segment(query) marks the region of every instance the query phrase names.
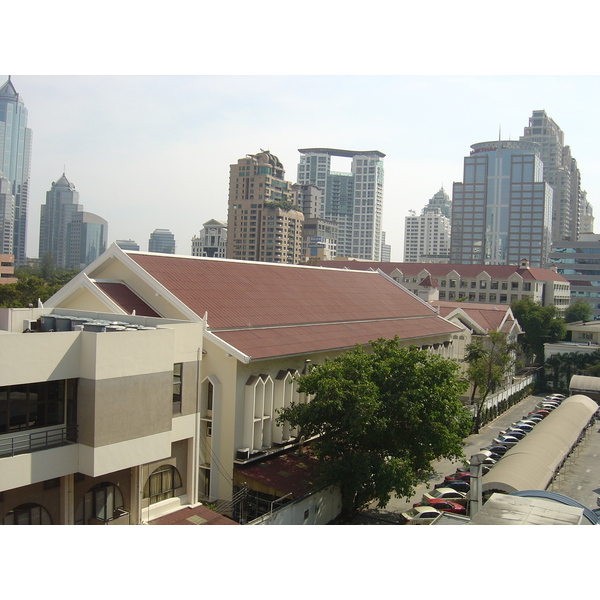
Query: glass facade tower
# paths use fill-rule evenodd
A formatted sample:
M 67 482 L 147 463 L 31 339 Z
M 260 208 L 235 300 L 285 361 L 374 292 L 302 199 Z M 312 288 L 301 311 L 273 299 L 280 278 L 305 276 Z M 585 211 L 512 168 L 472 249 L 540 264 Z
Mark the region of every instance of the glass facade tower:
M 32 135 L 30 130 L 27 126 L 27 110 L 22 99 L 16 91 L 10 78 L 0 88 L 0 173 L 8 180 L 14 200 L 12 253 L 17 266 L 25 263 L 26 250 L 28 199 L 30 180 L 31 144 Z
M 543 170 L 538 144 L 524 141 L 481 142 L 471 146 L 471 154 L 464 159 L 464 172 L 463 183 L 454 183 L 452 206 L 450 263 L 467 264 L 518 264 L 523 259 L 528 259 L 530 266 L 547 268 L 551 239 L 552 189 L 543 179 Z

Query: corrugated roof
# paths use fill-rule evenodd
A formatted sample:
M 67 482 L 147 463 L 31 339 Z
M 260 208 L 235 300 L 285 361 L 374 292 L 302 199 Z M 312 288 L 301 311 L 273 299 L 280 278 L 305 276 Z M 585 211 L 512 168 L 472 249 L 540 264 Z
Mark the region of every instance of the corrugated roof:
M 482 479 L 482 491 L 493 490 L 501 490 L 509 494 L 517 491 L 535 489 L 545 490 L 552 480 L 556 471 L 573 447 L 587 424 L 598 408 L 596 402 L 583 395 L 575 395 L 563 401 L 560 406 L 552 411 L 521 440 L 507 452 L 504 456 Z
M 488 331 L 500 331 L 509 332 L 515 321 L 514 317 L 506 315 L 510 310 L 510 306 L 495 305 L 491 304 L 441 301 L 432 301 L 431 305 L 438 308 L 441 316 L 446 317 L 458 309 L 463 311 L 475 322 Z M 506 321 L 503 327 L 504 320 Z
M 475 278 L 484 271 L 493 278 L 500 279 L 506 279 L 515 272 L 521 275 L 524 280 L 554 281 L 567 282 L 567 279 L 550 269 L 544 269 L 536 267 L 522 268 L 516 265 L 488 265 L 466 264 L 421 263 L 350 261 L 322 261 L 318 263 L 323 267 L 346 268 L 350 270 L 375 270 L 380 269 L 387 274 L 391 274 L 397 268 L 404 276 L 417 277 L 425 270 L 431 274 L 435 279 L 446 278 L 453 270 L 463 278 Z
M 151 317 L 161 317 L 136 294 L 132 290 L 122 283 L 106 282 L 95 282 L 96 286 L 98 287 L 125 311 L 129 314 L 133 314 Z
M 431 316 L 435 314 L 430 307 L 377 273 L 352 272 L 293 265 L 280 265 L 264 263 L 136 253 L 128 253 L 132 259 L 199 316 L 208 312 L 208 323 L 212 331 L 225 329 L 363 320 Z
M 396 334 L 403 340 L 415 341 L 456 332 L 460 329 L 439 316 L 433 308 L 380 273 L 342 270 L 313 267 L 133 252 L 126 252 L 128 256 L 200 318 L 207 314 L 208 328 L 213 334 L 252 359 L 348 348 L 358 343 L 365 344 L 380 337 L 393 338 Z M 99 289 L 130 313 L 137 300 L 127 287 L 96 282 Z

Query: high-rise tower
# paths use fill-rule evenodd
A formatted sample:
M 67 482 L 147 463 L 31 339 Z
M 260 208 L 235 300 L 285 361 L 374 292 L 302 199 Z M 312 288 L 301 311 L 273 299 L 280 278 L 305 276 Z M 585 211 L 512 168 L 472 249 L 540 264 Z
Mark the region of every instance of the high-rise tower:
M 22 99 L 15 89 L 10 78 L 0 88 L 0 173 L 8 180 L 14 200 L 12 253 L 17 266 L 25 263 L 26 255 L 27 220 L 29 185 L 30 179 L 31 146 L 32 132 L 27 126 L 27 110 Z
M 442 187 L 429 201 L 418 216 L 413 210 L 405 219 L 404 262 L 433 262 L 437 263 L 448 262 L 450 245 L 450 226 L 451 200 Z
M 547 268 L 551 239 L 552 189 L 542 178 L 542 165 L 538 143 L 522 141 L 495 141 L 474 144 L 470 155 L 464 159 L 464 174 L 462 183 L 454 183 L 452 206 L 450 263 L 469 264 L 516 265 L 526 258 L 531 266 Z
M 376 261 L 380 261 L 384 176 L 383 159 L 386 155 L 378 151 L 356 151 L 327 148 L 298 149 L 301 154 L 298 170 L 298 183 L 302 185 L 312 184 L 323 190 L 324 204 L 322 217 L 336 221 L 338 225 L 337 255 Z M 351 171 L 346 173 L 331 170 L 332 157 L 351 158 Z
M 304 221 L 304 216 L 297 205 L 296 193 L 292 184 L 284 179 L 285 173 L 283 166 L 277 157 L 269 152 L 261 150 L 257 155 L 246 155 L 230 166 L 230 173 L 227 228 L 227 258 L 256 261 L 296 264 L 301 263 L 302 253 L 302 228 Z
M 584 192 L 581 188 L 581 178 L 576 159 L 572 158 L 570 146 L 564 145 L 564 133 L 552 118 L 548 116 L 544 110 L 534 110 L 529 120 L 529 125 L 524 128 L 524 135 L 519 139 L 538 143 L 540 148 L 540 156 L 543 163 L 543 179 L 550 184 L 553 190 L 552 241 L 571 240 L 577 240 L 582 232 L 582 227 L 586 229 L 585 215 L 589 215 L 589 208 Z
M 51 188 L 46 194 L 46 203 L 41 206 L 39 246 L 39 256 L 41 260 L 50 254 L 56 268 L 61 269 L 67 268 L 68 237 L 68 227 L 76 213 L 83 210 L 83 206 L 79 204 L 79 193 L 75 188 L 74 184 L 70 182 L 64 173 L 59 179 L 51 184 Z

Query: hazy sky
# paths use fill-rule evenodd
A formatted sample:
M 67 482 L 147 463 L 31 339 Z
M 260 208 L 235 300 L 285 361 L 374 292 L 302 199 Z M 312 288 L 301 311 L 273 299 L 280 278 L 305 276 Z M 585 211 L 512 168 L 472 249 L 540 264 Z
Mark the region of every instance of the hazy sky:
M 473 143 L 499 139 L 518 139 L 534 109 L 545 109 L 563 130 L 582 173 L 583 186 L 600 219 L 600 147 L 597 142 L 598 120 L 592 117 L 600 104 L 600 78 L 596 76 L 97 76 L 35 76 L 15 74 L 11 79 L 27 105 L 33 137 L 28 256 L 37 256 L 40 208 L 46 193 L 63 172 L 76 187 L 85 210 L 99 215 L 109 222 L 109 244 L 118 239 L 133 239 L 146 251 L 149 235 L 156 228 L 169 228 L 175 235 L 178 254 L 191 254 L 191 238 L 211 218 L 227 220 L 228 167 L 246 154 L 268 149 L 282 160 L 288 180 L 295 182 L 300 147 L 330 147 L 357 150 L 379 150 L 386 154 L 383 223 L 394 260 L 403 260 L 404 218 L 410 209 L 419 211 L 442 185 L 451 196 L 452 181 L 462 181 L 463 159 Z M 340 170 L 349 170 L 349 163 L 340 162 Z
M 362 3 L 307 1 L 300 11 L 269 0 L 257 5 L 233 3 L 204 7 L 204 13 L 176 12 L 182 3 L 174 1 L 170 12 L 139 14 L 126 3 L 119 3 L 119 20 L 110 11 L 86 13 L 79 3 L 57 2 L 70 10 L 41 5 L 28 35 L 37 45 L 22 45 L 4 65 L 28 108 L 33 145 L 27 255 L 37 256 L 40 207 L 51 184 L 64 173 L 77 188 L 83 208 L 108 220 L 110 241 L 132 238 L 146 251 L 149 235 L 156 228 L 169 228 L 175 235 L 178 254 L 191 254 L 191 239 L 210 218 L 226 220 L 229 165 L 245 155 L 268 149 L 282 160 L 288 181 L 296 182 L 299 148 L 320 146 L 356 150 L 378 150 L 386 154 L 383 223 L 394 260 L 403 260 L 404 219 L 410 209 L 419 211 L 442 185 L 451 196 L 452 182 L 462 180 L 463 159 L 475 142 L 519 138 L 534 109 L 545 109 L 562 129 L 582 172 L 583 186 L 600 220 L 600 149 L 596 114 L 600 101 L 600 78 L 585 64 L 586 44 L 593 48 L 593 22 L 581 11 L 559 12 L 564 31 L 555 52 L 540 52 L 541 38 L 522 26 L 515 27 L 513 12 L 518 6 L 520 23 L 534 22 L 540 32 L 557 18 L 550 2 L 541 17 L 538 3 L 506 1 L 501 12 L 468 0 L 461 4 L 462 13 L 436 0 L 421 8 L 383 2 L 372 12 Z M 570 44 L 564 32 L 574 32 Z M 218 28 L 225 21 L 226 36 Z

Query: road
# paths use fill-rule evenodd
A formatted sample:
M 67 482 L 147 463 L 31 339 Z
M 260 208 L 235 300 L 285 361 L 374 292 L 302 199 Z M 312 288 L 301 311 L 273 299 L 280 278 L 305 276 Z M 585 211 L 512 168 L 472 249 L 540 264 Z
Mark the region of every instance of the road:
M 600 429 L 597 421 L 584 440 L 574 452 L 561 473 L 549 489 L 565 495 L 580 502 L 589 508 L 594 508 L 600 495 Z M 400 513 L 421 500 L 423 494 L 431 489 L 447 475 L 456 471 L 457 467 L 463 465 L 462 461 L 441 460 L 432 464 L 434 473 L 427 483 L 417 486 L 414 495 L 408 500 L 394 496 L 384 509 L 376 510 L 376 502 L 367 510 L 358 515 L 352 524 L 400 524 Z M 481 429 L 479 433 L 466 437 L 464 453 L 467 459 L 491 442 L 501 431 L 530 412 L 544 396 L 529 396 Z

